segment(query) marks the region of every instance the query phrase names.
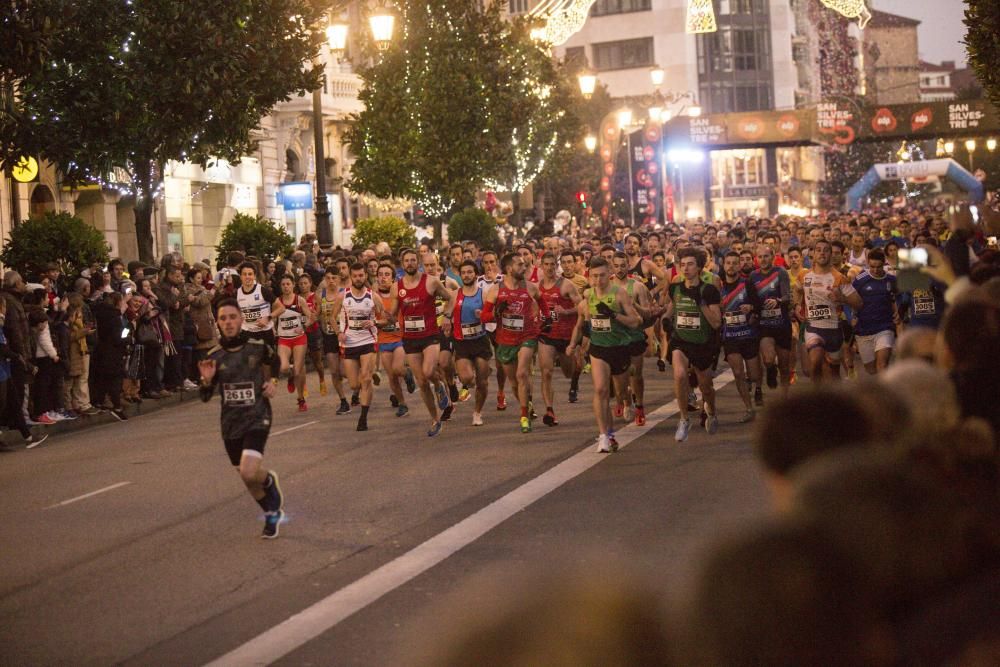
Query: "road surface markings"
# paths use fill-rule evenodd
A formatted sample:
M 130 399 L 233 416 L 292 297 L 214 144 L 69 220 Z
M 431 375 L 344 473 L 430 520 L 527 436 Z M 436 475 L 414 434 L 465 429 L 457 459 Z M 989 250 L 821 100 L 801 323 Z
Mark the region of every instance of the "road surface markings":
M 76 497 L 65 500 L 45 508 L 47 510 L 71 504 L 124 486 L 132 484 L 130 481 L 125 481 L 114 484 Z
M 272 437 L 280 435 L 300 429 L 313 424 L 319 423 L 319 419 L 302 424 L 298 425 L 279 431 L 270 434 L 271 438 Z
M 433 567 L 538 500 L 608 458 L 608 454 L 598 454 L 591 443 L 584 449 L 470 516 L 395 559 L 314 604 L 210 663 L 207 667 L 239 667 L 271 664 L 324 633 L 355 613 Z M 629 425 L 615 435 L 623 448 L 678 412 L 672 400 L 648 415 L 645 426 Z M 715 378 L 716 389 L 720 388 L 734 380 L 730 370 Z

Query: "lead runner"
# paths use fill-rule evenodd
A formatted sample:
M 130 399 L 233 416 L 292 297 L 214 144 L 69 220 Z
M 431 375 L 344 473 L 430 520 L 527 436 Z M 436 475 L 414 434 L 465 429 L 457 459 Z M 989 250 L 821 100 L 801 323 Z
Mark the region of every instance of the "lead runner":
M 272 421 L 270 399 L 275 395 L 275 386 L 270 380 L 270 366 L 274 352 L 264 341 L 252 338 L 240 330 L 245 322 L 239 304 L 234 298 L 222 299 L 217 308 L 217 323 L 221 333 L 219 345 L 209 351 L 206 359 L 199 362 L 201 400 L 208 402 L 217 386 L 222 400 L 221 427 L 224 444 L 232 465 L 236 467 L 248 491 L 265 513 L 265 523 L 261 538 L 272 539 L 278 537 L 280 524 L 284 516 L 283 507 L 284 501 L 276 473 L 263 468 L 263 454 Z

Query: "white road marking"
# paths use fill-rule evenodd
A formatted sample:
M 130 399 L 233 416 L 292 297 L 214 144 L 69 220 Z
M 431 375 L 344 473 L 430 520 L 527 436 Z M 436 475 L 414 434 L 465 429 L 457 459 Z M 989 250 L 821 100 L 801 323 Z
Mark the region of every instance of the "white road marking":
M 598 454 L 591 445 L 463 520 L 395 559 L 314 604 L 210 663 L 207 667 L 239 667 L 271 664 L 324 633 L 363 608 L 433 567 L 538 500 L 608 458 L 608 454 Z M 677 412 L 675 400 L 671 400 L 647 416 L 647 423 L 641 427 L 631 424 L 616 434 L 620 447 L 625 447 Z M 730 370 L 715 378 L 715 388 L 720 388 L 734 380 Z
M 298 425 L 279 431 L 270 434 L 271 438 L 272 437 L 280 435 L 300 429 L 313 424 L 319 423 L 319 419 L 302 424 Z
M 125 481 L 114 484 L 70 499 L 65 500 L 45 508 L 47 510 L 63 506 L 101 494 L 133 483 L 129 481 Z

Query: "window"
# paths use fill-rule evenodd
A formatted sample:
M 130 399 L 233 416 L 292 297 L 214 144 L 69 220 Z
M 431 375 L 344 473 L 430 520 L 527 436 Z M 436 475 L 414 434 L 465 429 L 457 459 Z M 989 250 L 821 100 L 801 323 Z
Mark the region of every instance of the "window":
M 509 13 L 513 15 L 516 14 L 521 14 L 527 12 L 530 4 L 529 0 L 508 0 L 508 5 Z
M 651 8 L 651 0 L 597 0 L 591 10 L 591 16 L 600 16 L 641 11 L 649 11 Z
M 594 67 L 599 71 L 644 67 L 654 65 L 653 48 L 653 37 L 611 42 L 593 44 L 593 53 Z
M 585 47 L 567 47 L 565 54 L 564 61 L 570 71 L 577 71 L 587 67 L 588 63 L 587 63 Z

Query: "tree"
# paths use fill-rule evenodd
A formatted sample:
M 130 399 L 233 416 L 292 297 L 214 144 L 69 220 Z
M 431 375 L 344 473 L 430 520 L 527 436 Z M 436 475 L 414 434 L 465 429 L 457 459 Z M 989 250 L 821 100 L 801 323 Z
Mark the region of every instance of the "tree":
M 526 23 L 504 19 L 500 3 L 490 3 L 489 9 L 469 0 L 404 0 L 399 3 L 402 24 L 400 36 L 372 66 L 362 70 L 364 111 L 357 115 L 346 139 L 357 158 L 352 168 L 351 189 L 384 198 L 401 197 L 415 201 L 435 220 L 436 237 L 440 239 L 440 222 L 447 213 L 471 206 L 478 190 L 489 184 L 513 188 L 534 177 L 563 140 L 564 127 L 572 124 L 568 79 L 554 64 L 544 48 L 530 40 Z
M 448 225 L 448 233 L 451 243 L 470 240 L 475 241 L 484 249 L 497 250 L 500 244 L 499 235 L 497 229 L 496 219 L 483 209 L 475 208 L 469 208 L 452 216 Z
M 0 255 L 0 263 L 21 273 L 27 280 L 42 273 L 49 262 L 60 265 L 62 286 L 69 289 L 82 270 L 97 264 L 104 265 L 109 261 L 110 248 L 101 231 L 66 212 L 47 212 L 44 216 L 27 220 L 11 229 L 9 238 Z
M 108 2 L 104 0 L 81 0 L 75 4 L 74 21 L 65 23 L 49 47 L 47 65 L 25 76 L 19 83 L 24 113 L 34 121 L 28 143 L 44 157 L 59 165 L 67 182 L 125 182 L 135 193 L 136 230 L 140 256 L 145 262 L 154 259 L 150 220 L 168 161 L 195 161 L 204 165 L 212 157 L 235 162 L 255 148 L 252 133 L 276 103 L 319 86 L 323 72 L 305 64 L 318 53 L 322 35 L 313 29 L 320 15 L 310 0 L 150 0 L 139 2 Z M 42 7 L 53 0 L 32 0 Z
M 385 216 L 361 219 L 357 221 L 352 237 L 353 248 L 364 248 L 383 242 L 387 242 L 394 254 L 403 248 L 416 246 L 417 241 L 414 227 L 410 225 L 403 219 L 391 216 Z
M 223 231 L 218 244 L 215 249 L 218 256 L 225 257 L 229 252 L 239 251 L 267 262 L 279 256 L 287 256 L 292 252 L 295 241 L 293 237 L 273 222 L 259 215 L 253 216 L 237 213 Z
M 966 6 L 964 22 L 967 28 L 965 40 L 969 62 L 988 99 L 995 105 L 1000 105 L 1000 52 L 997 48 L 997 36 L 1000 32 L 1000 4 L 993 0 L 966 0 Z

